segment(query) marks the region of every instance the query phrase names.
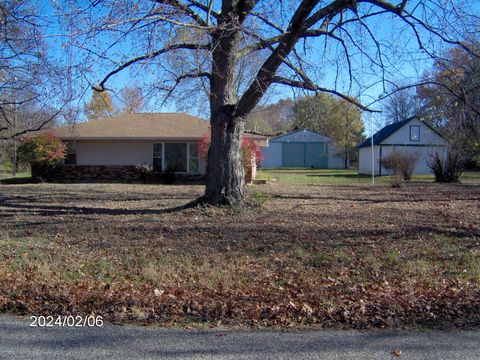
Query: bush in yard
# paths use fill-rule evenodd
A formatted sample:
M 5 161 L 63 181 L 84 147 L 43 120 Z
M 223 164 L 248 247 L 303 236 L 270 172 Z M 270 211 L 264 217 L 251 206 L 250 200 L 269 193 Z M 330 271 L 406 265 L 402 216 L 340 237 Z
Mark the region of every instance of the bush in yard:
M 394 176 L 400 179 L 401 181 L 406 180 L 410 180 L 415 166 L 419 158 L 418 154 L 414 153 L 409 153 L 397 151 L 393 151 L 393 152 L 384 157 L 381 161 L 381 165 L 387 170 L 392 172 Z
M 405 186 L 405 182 L 404 178 L 400 175 L 394 175 L 391 185 L 392 188 L 401 188 Z
M 23 139 L 21 144 L 18 149 L 18 156 L 19 162 L 31 165 L 32 177 L 38 177 L 48 179 L 51 171 L 53 170 L 60 160 L 65 158 L 66 154 L 66 147 L 64 143 L 53 134 L 42 134 L 35 136 L 28 136 Z
M 427 164 L 432 171 L 435 177 L 435 182 L 442 182 L 446 183 L 457 182 L 464 169 L 464 158 L 461 152 L 453 148 L 451 148 L 446 155 L 439 155 L 438 153 L 430 154 Z
M 3 166 L 2 170 L 6 172 L 12 172 L 13 168 L 13 164 L 11 160 L 6 161 L 3 165 Z
M 475 142 L 472 147 L 473 149 L 473 154 L 466 164 L 465 165 L 465 169 L 469 168 L 471 170 L 479 170 L 480 168 L 480 143 Z
M 175 170 L 176 170 L 175 166 L 173 166 L 169 165 L 162 174 L 162 178 L 165 182 L 167 184 L 173 184 L 175 181 Z
M 136 165 L 135 168 L 140 175 L 141 178 L 144 184 L 145 184 L 148 178 L 152 173 L 153 171 L 153 167 L 150 165 L 146 163 L 141 163 L 143 164 Z
M 256 165 L 258 165 L 262 159 L 262 155 L 260 147 L 254 141 L 249 139 L 244 136 L 242 139 L 241 149 L 242 151 L 244 170 L 252 165 L 252 159 L 254 160 Z M 211 141 L 209 133 L 200 140 L 199 147 L 199 155 L 201 159 L 206 161 L 208 157 L 208 152 L 210 145 Z

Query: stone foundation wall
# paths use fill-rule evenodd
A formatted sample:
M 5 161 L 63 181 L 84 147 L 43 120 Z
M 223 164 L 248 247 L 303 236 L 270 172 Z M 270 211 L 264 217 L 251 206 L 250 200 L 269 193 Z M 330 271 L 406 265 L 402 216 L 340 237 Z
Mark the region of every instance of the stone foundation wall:
M 144 180 L 139 171 L 133 166 L 105 166 L 83 165 L 79 166 L 65 165 L 59 165 L 48 174 L 48 181 L 69 182 L 90 182 L 115 182 L 119 181 L 134 182 L 143 182 Z M 175 174 L 174 179 L 177 181 L 201 181 L 206 177 L 203 175 Z M 146 182 L 165 182 L 164 174 L 160 173 L 152 173 L 145 178 Z M 34 176 L 40 174 L 31 174 Z

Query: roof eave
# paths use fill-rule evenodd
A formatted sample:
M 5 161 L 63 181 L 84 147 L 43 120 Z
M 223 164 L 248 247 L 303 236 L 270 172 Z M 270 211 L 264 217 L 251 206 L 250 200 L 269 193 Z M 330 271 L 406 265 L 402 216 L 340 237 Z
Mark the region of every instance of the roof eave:
M 118 137 L 96 136 L 65 136 L 57 135 L 60 140 L 64 140 L 87 141 L 101 141 L 105 140 L 114 141 L 140 141 L 138 140 L 147 141 L 164 141 L 169 140 L 167 141 L 178 140 L 200 140 L 203 136 L 180 137 L 176 136 L 168 137 L 162 136 L 164 137 Z

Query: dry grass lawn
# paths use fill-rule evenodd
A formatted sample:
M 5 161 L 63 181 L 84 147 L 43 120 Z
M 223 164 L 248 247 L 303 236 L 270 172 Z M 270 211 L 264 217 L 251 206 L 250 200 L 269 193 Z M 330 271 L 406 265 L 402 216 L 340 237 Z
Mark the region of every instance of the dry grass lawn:
M 0 187 L 0 311 L 27 314 L 99 314 L 112 321 L 156 322 L 166 325 L 183 325 L 191 323 L 264 326 L 311 326 L 360 328 L 410 326 L 480 326 L 480 186 L 473 185 L 412 184 L 403 189 L 392 189 L 388 185 L 320 186 L 298 186 L 277 183 L 249 188 L 249 207 L 241 209 L 201 207 L 182 210 L 175 209 L 203 193 L 203 186 L 104 184 L 55 184 L 5 185 Z

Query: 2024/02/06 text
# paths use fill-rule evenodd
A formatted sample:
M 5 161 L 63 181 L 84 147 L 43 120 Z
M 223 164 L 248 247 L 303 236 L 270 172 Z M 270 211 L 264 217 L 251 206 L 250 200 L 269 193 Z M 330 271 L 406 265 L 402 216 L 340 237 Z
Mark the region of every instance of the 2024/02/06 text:
M 56 327 L 54 326 L 63 327 L 99 327 L 103 326 L 103 320 L 102 316 L 75 316 L 71 315 L 67 316 L 37 316 L 33 315 L 29 317 L 31 321 L 30 327 Z

